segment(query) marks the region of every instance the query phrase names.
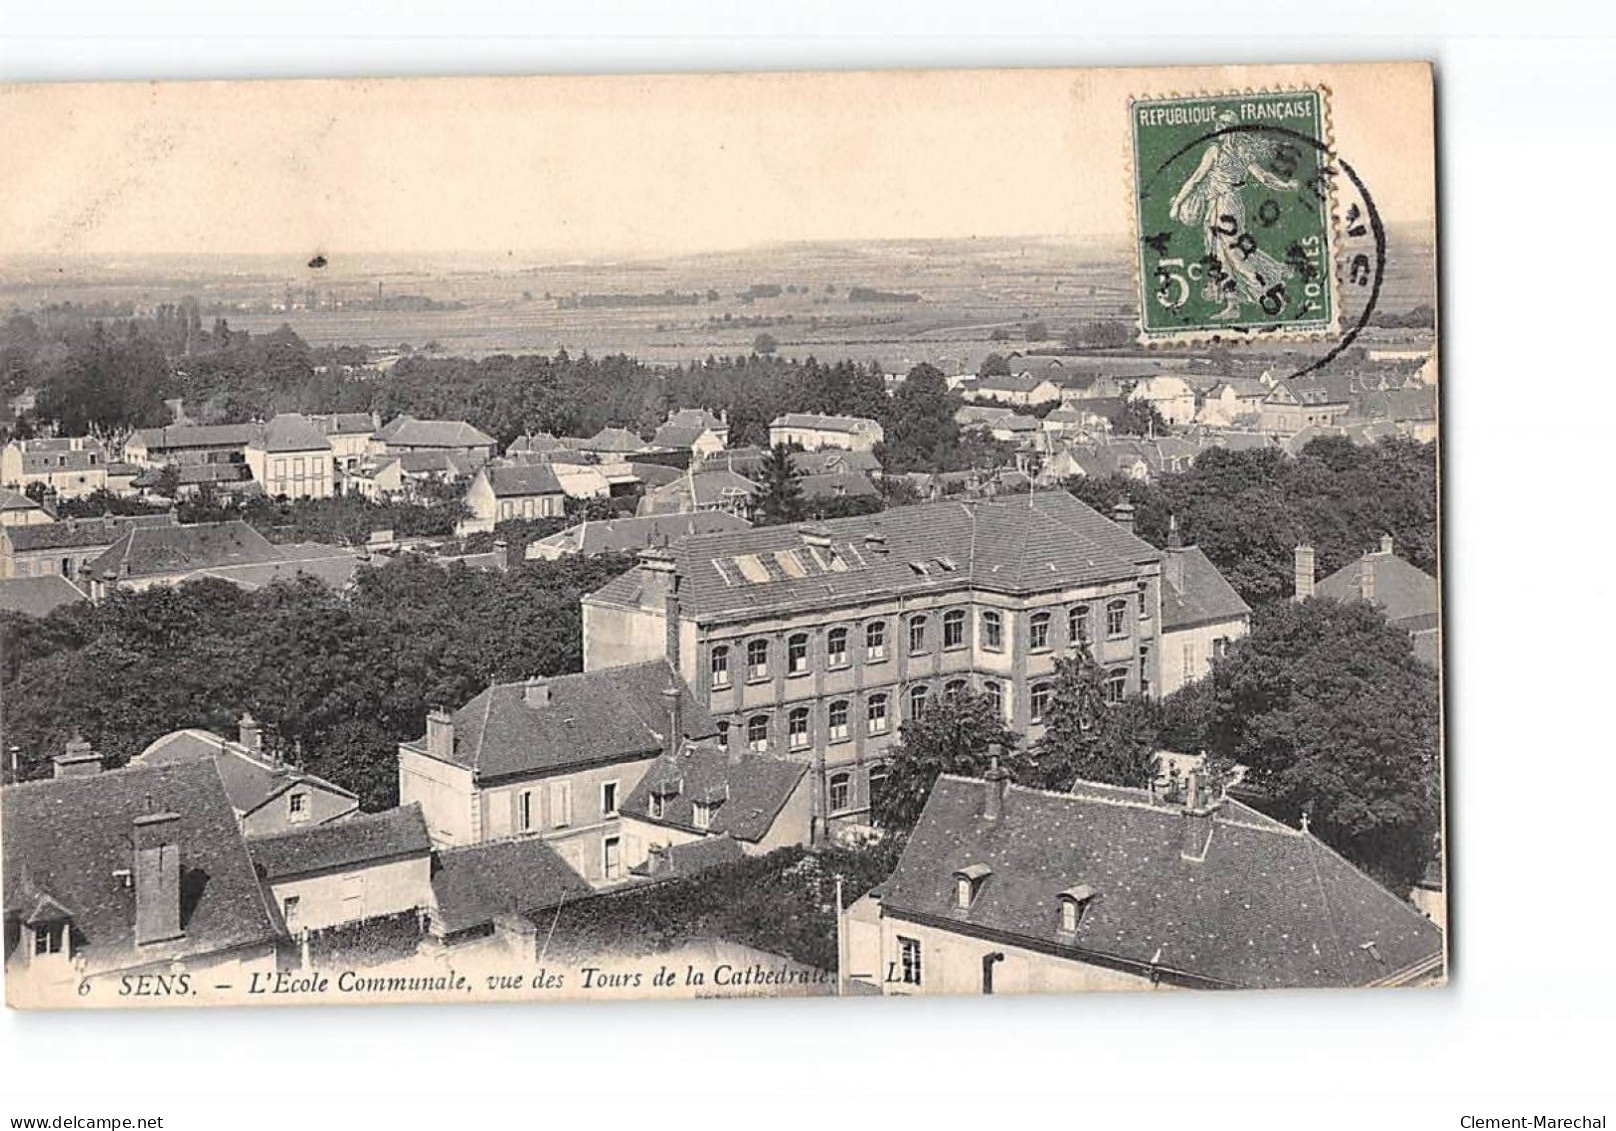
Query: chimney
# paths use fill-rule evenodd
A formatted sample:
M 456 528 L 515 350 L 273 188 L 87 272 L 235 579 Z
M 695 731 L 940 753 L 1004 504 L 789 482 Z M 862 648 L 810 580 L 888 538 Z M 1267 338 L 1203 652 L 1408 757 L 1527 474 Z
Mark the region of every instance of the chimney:
M 1181 859 L 1204 862 L 1214 830 L 1213 815 L 1221 805 L 1221 799 L 1213 800 L 1199 770 L 1193 770 L 1186 776 L 1182 816 Z
M 669 871 L 672 865 L 670 846 L 659 844 L 652 844 L 648 846 L 647 870 L 648 874 L 653 876 Z
M 254 755 L 263 753 L 262 729 L 260 725 L 249 712 L 244 712 L 238 722 L 238 743 Z
M 524 682 L 524 702 L 529 708 L 540 709 L 548 706 L 551 701 L 551 688 L 548 680 L 540 677 L 532 677 Z
M 1003 747 L 997 743 L 989 745 L 990 767 L 984 777 L 984 803 L 982 815 L 988 821 L 1000 821 L 1003 817 L 1008 783 L 1010 779 L 1010 773 L 999 765 Z
M 1123 499 L 1112 509 L 1112 519 L 1114 523 L 1130 534 L 1134 532 L 1134 507 L 1127 499 Z
M 504 539 L 494 541 L 493 556 L 495 568 L 500 572 L 508 572 L 509 562 L 508 544 Z
M 1383 533 L 1380 542 L 1380 548 L 1379 552 L 1384 555 L 1391 555 L 1394 551 L 1394 544 L 1392 536 L 1388 533 Z
M 174 939 L 182 936 L 180 898 L 180 853 L 178 841 L 178 814 L 170 811 L 144 815 L 134 820 L 133 837 L 135 849 L 134 875 L 136 944 L 145 945 Z
M 1359 587 L 1361 599 L 1366 602 L 1375 603 L 1376 593 L 1375 577 L 1376 565 L 1373 554 L 1367 552 L 1360 561 L 1359 580 Z
M 1304 541 L 1296 546 L 1294 552 L 1294 600 L 1300 602 L 1311 598 L 1315 592 L 1316 573 L 1314 548 Z
M 441 707 L 434 707 L 427 715 L 426 749 L 430 756 L 447 761 L 452 759 L 454 749 L 455 729 L 452 717 L 448 711 Z
M 102 771 L 103 767 L 101 755 L 93 750 L 90 743 L 78 737 L 65 744 L 63 753 L 53 756 L 54 777 L 58 778 L 94 776 Z
M 1182 592 L 1184 585 L 1184 558 L 1182 541 L 1176 523 L 1176 515 L 1170 515 L 1169 530 L 1167 537 L 1163 565 L 1163 579 L 1176 591 Z
M 683 737 L 683 707 L 684 693 L 679 686 L 663 688 L 662 693 L 666 706 L 668 721 L 668 734 L 664 744 L 664 751 L 671 756 L 677 752 Z M 738 748 L 739 743 L 731 744 Z
M 679 617 L 680 611 L 678 588 L 679 581 L 674 556 L 662 545 L 653 545 L 641 550 L 638 555 L 638 562 L 642 575 L 643 605 L 649 608 L 661 608 L 665 621 L 664 655 L 677 673 L 680 667 Z

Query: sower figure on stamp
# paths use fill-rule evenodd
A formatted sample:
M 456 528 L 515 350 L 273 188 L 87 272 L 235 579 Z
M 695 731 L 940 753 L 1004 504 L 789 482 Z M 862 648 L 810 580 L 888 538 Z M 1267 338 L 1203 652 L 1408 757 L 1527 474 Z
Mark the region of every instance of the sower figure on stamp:
M 1184 226 L 1202 229 L 1206 256 L 1203 262 L 1209 272 L 1202 296 L 1212 302 L 1222 295 L 1226 306 L 1211 317 L 1226 320 L 1239 317 L 1241 300 L 1260 303 L 1265 293 L 1293 273 L 1286 265 L 1256 246 L 1254 235 L 1247 228 L 1244 189 L 1251 179 L 1274 191 L 1295 191 L 1298 182 L 1281 178 L 1259 163 L 1272 156 L 1273 144 L 1255 133 L 1231 132 L 1211 138 L 1198 165 L 1174 197 L 1169 215 Z M 1217 118 L 1220 127 L 1239 125 L 1237 115 L 1225 110 Z

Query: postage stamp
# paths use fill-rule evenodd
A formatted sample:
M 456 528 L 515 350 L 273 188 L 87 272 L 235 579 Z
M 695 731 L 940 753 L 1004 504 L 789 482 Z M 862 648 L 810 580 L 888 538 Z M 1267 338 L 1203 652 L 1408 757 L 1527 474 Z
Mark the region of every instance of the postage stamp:
M 1326 92 L 1322 89 L 1133 100 L 1131 108 L 1141 342 L 1259 334 L 1314 336 L 1331 332 L 1339 322 L 1333 254 L 1331 203 L 1332 168 L 1328 140 Z

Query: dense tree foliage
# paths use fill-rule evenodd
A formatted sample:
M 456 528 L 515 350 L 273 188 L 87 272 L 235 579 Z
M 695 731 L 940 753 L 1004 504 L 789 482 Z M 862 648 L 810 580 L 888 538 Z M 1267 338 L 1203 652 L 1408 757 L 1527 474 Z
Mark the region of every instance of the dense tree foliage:
M 875 799 L 872 820 L 883 829 L 906 831 L 917 821 L 939 775 L 946 773 L 980 777 L 990 767 L 990 746 L 997 744 L 1001 749 L 1001 765 L 1022 783 L 1036 781 L 1034 762 L 1019 745 L 1019 737 L 1005 727 L 1002 714 L 985 696 L 964 693 L 938 697 L 927 705 L 918 718 L 905 721 L 888 765 L 888 777 Z
M 435 703 L 457 708 L 493 681 L 580 670 L 582 657 L 577 600 L 631 564 L 626 557 L 606 556 L 520 564 L 506 574 L 440 567 L 411 556 L 360 572 L 353 593 L 343 598 L 311 580 L 251 593 L 211 579 L 137 593 L 117 593 L 103 605 L 66 607 L 39 621 L 8 615 L 0 626 L 10 643 L 4 676 L 8 742 L 20 747 L 25 777 L 49 773 L 51 755 L 78 731 L 118 764 L 164 733 L 191 724 L 230 733 L 239 714 L 250 709 L 287 756 L 359 793 L 368 808 L 392 804 L 396 794 L 395 743 L 423 732 L 425 711 Z
M 1371 446 L 1357 446 L 1338 436 L 1312 440 L 1295 459 L 1274 447 L 1237 451 L 1214 447 L 1202 453 L 1189 471 L 1163 476 L 1152 484 L 1124 478 L 1068 480 L 1064 485 L 1079 498 L 1105 513 L 1125 497 L 1135 506 L 1137 532 L 1156 545 L 1164 544 L 1170 515 L 1176 517 L 1185 541 L 1199 546 L 1246 600 L 1255 606 L 1289 598 L 1294 592 L 1294 547 L 1304 539 L 1314 546 L 1321 578 L 1376 546 L 1383 532 L 1392 534 L 1399 554 L 1424 571 L 1435 574 L 1438 531 L 1435 445 L 1390 438 Z
M 603 956 L 642 957 L 720 938 L 786 957 L 829 972 L 836 969 L 836 877 L 843 878 L 843 899 L 849 904 L 889 876 L 895 866 L 900 842 L 893 838 L 862 849 L 789 847 L 670 882 L 580 900 L 534 917 L 554 956 L 584 960 Z
M 1264 807 L 1289 820 L 1308 812 L 1313 832 L 1396 891 L 1407 891 L 1432 856 L 1440 805 L 1438 684 L 1435 673 L 1415 659 L 1407 634 L 1387 625 L 1380 612 L 1364 602 L 1344 604 L 1316 598 L 1303 603 L 1279 603 L 1258 613 L 1251 633 L 1216 662 L 1209 680 L 1181 691 L 1166 704 L 1180 749 L 1204 748 L 1221 759 L 1249 767 L 1248 782 L 1266 796 Z
M 1038 783 L 1050 788 L 1065 789 L 1078 779 L 1131 787 L 1146 787 L 1154 776 L 1160 709 L 1156 702 L 1136 697 L 1114 704 L 1106 704 L 1103 687 L 1106 672 L 1087 648 L 1056 659 L 1051 703 L 1044 713 L 1045 732 L 1035 749 Z
M 785 523 L 795 521 L 802 515 L 803 500 L 800 474 L 794 467 L 791 447 L 782 442 L 771 447 L 765 455 L 762 466 L 763 489 L 759 502 L 762 519 L 768 523 Z

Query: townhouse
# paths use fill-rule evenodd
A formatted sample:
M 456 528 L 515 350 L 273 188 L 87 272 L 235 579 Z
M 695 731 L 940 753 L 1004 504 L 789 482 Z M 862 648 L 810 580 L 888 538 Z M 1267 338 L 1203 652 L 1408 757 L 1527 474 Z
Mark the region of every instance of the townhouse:
M 324 499 L 336 493 L 335 459 L 331 444 L 324 434 L 307 418 L 299 414 L 278 414 L 258 429 L 246 446 L 245 461 L 265 493 L 272 497 Z
M 172 512 L 159 512 L 148 516 L 106 516 L 99 518 L 70 518 L 57 522 L 0 528 L 0 578 L 38 577 L 54 574 L 77 583 L 86 567 L 134 529 L 178 527 L 177 516 Z
M 0 487 L 23 493 L 31 486 L 39 485 L 61 498 L 81 498 L 106 488 L 108 457 L 102 442 L 92 437 L 13 439 L 0 449 Z
M 884 439 L 884 430 L 878 422 L 867 418 L 803 413 L 788 413 L 770 422 L 770 446 L 784 444 L 812 451 L 824 448 L 840 448 L 858 451 L 870 451 Z
M 627 878 L 619 819 L 621 805 L 655 759 L 688 738 L 711 738 L 717 732 L 712 720 L 664 659 L 645 663 L 492 686 L 452 713 L 437 707 L 429 712 L 424 736 L 399 745 L 399 803 L 419 803 L 435 846 L 463 847 L 516 838 L 543 838 L 578 875 L 602 885 Z

